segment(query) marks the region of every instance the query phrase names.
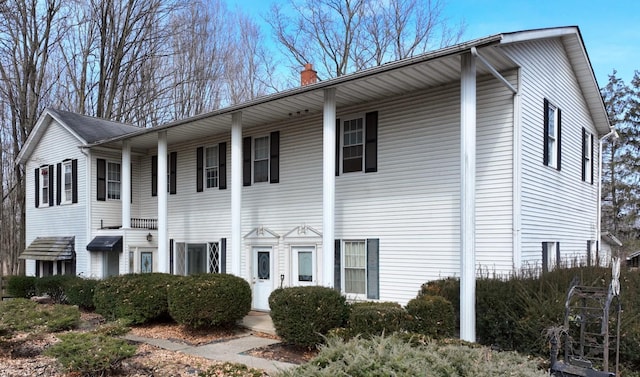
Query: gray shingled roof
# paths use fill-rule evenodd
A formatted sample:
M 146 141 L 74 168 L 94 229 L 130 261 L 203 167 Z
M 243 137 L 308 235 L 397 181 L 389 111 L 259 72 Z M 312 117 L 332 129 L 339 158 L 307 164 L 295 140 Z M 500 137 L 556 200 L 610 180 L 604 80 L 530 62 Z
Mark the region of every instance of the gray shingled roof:
M 88 143 L 93 143 L 102 140 L 108 139 L 141 130 L 140 128 L 129 125 L 74 113 L 66 111 L 53 109 L 50 108 L 49 110 L 52 115 L 62 122 Z

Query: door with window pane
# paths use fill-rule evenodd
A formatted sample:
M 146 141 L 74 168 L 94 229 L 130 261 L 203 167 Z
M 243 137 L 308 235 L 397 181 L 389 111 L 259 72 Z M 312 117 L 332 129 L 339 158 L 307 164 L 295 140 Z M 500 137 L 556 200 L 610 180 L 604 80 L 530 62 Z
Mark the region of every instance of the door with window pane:
M 253 275 L 252 279 L 253 285 L 253 308 L 259 310 L 269 310 L 268 298 L 273 289 L 273 272 L 272 249 L 271 247 L 253 247 Z
M 297 286 L 312 285 L 316 284 L 316 280 L 315 246 L 292 246 L 292 284 Z

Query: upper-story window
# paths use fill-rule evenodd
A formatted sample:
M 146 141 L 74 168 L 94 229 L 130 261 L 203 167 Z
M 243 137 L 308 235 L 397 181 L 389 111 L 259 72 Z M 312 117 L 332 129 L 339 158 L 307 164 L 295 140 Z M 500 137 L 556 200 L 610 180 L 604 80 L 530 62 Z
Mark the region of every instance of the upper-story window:
M 262 137 L 254 138 L 254 183 L 263 182 L 267 182 L 269 179 L 269 136 Z
M 246 136 L 243 140 L 243 186 L 249 186 L 253 183 L 266 182 L 275 183 L 279 183 L 280 135 L 279 131 L 275 131 L 266 136 L 262 136 L 254 138 Z
M 212 146 L 205 149 L 205 178 L 207 188 L 213 188 L 218 187 L 219 176 L 218 165 L 218 159 L 219 155 L 218 146 Z
M 107 165 L 107 199 L 118 200 L 121 198 L 121 167 L 120 163 L 108 162 Z
M 544 164 L 559 170 L 561 169 L 561 110 L 546 99 L 544 101 Z
M 582 180 L 591 184 L 593 184 L 593 174 L 594 170 L 593 153 L 593 134 L 589 132 L 584 128 L 582 130 Z
M 41 189 L 40 202 L 44 205 L 49 205 L 50 194 L 50 190 L 53 189 L 49 184 L 51 179 L 50 174 L 54 173 L 48 166 L 40 167 L 40 177 L 39 177 Z
M 351 172 L 362 171 L 363 167 L 364 136 L 363 119 L 362 117 L 344 121 L 343 126 L 343 173 Z
M 227 150 L 226 141 L 215 145 L 204 147 L 200 147 L 196 149 L 196 192 L 202 192 L 206 188 L 217 188 L 221 190 L 226 189 L 226 157 Z
M 73 185 L 72 162 L 70 161 L 66 161 L 62 164 L 63 176 L 62 175 L 63 183 L 63 189 L 64 187 L 62 202 L 65 203 L 70 203 L 72 200 L 72 195 L 73 191 L 72 189 Z
M 336 175 L 342 173 L 359 172 L 363 171 L 366 173 L 377 172 L 378 112 L 370 112 L 365 114 L 345 117 L 337 120 L 336 161 Z

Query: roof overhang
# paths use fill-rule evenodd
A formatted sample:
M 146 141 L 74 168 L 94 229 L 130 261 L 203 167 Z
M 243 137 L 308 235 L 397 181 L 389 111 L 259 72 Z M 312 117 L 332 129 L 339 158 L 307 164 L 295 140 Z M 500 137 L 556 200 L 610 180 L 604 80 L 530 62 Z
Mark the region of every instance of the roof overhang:
M 86 247 L 88 251 L 101 252 L 122 252 L 122 236 L 96 236 Z
M 75 237 L 38 237 L 20 254 L 19 259 L 21 259 L 55 261 L 62 260 L 72 260 L 75 256 Z

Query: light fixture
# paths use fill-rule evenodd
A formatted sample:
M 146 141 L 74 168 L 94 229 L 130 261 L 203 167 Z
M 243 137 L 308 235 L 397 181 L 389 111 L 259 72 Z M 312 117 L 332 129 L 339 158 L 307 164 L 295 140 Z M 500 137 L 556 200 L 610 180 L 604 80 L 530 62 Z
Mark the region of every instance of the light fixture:
M 152 241 L 152 237 L 153 237 L 151 233 L 148 233 L 146 237 L 147 241 L 151 242 Z

